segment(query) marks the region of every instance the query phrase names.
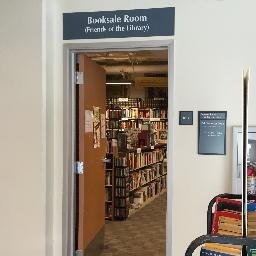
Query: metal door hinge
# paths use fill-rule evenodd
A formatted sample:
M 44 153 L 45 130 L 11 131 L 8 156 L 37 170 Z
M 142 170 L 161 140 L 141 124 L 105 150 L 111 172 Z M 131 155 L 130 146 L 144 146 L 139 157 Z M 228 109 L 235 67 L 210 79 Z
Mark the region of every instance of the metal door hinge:
M 80 85 L 84 84 L 84 72 L 77 72 L 79 71 L 75 72 L 75 83 L 76 85 Z
M 75 170 L 76 174 L 80 174 L 79 175 L 84 173 L 84 163 L 79 161 L 78 161 L 76 162 L 75 163 Z
M 75 256 L 84 256 L 84 254 L 85 256 L 84 251 L 80 250 L 76 250 L 78 251 L 75 251 Z

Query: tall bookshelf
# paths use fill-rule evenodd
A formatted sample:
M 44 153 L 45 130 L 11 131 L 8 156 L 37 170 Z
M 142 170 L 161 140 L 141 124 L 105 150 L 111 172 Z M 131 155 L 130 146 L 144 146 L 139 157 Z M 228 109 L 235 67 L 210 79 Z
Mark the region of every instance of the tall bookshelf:
M 107 128 L 108 148 L 109 152 L 115 152 L 114 169 L 114 177 L 112 190 L 113 192 L 113 218 L 117 220 L 124 220 L 134 211 L 142 206 L 157 196 L 166 189 L 167 163 L 166 159 L 168 122 L 167 115 L 167 99 L 162 99 L 118 98 L 107 100 Z
M 106 155 L 106 159 L 108 160 L 105 165 L 105 219 L 108 220 L 113 220 L 114 214 L 114 181 L 115 183 L 114 170 L 115 166 L 114 163 L 115 159 L 113 153 L 107 153 Z

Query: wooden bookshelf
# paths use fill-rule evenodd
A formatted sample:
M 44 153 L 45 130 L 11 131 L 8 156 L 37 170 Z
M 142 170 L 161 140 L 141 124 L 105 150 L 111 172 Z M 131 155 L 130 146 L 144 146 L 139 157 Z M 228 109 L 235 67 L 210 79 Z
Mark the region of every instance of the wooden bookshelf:
M 113 188 L 114 180 L 114 155 L 111 153 L 107 153 L 106 156 L 106 158 L 110 160 L 110 162 L 105 164 L 105 219 L 108 220 L 113 220 L 114 204 L 114 192 Z
M 168 174 L 164 174 L 162 175 L 161 175 L 143 184 L 142 184 L 139 186 L 135 188 L 130 189 L 130 192 L 136 191 L 136 190 L 140 189 L 140 188 L 145 186 L 153 182 L 162 177 L 167 175 Z
M 114 170 L 113 175 L 114 179 L 112 185 L 108 184 L 107 188 L 112 189 L 113 203 L 112 201 L 113 211 L 113 219 L 118 220 L 124 220 L 129 216 L 131 207 L 136 208 L 134 202 L 139 194 L 143 194 L 143 204 L 150 199 L 157 196 L 162 190 L 166 189 L 166 174 L 162 171 L 156 175 L 154 168 L 159 165 L 162 166 L 165 158 L 166 158 L 168 121 L 167 116 L 167 109 L 168 103 L 166 99 L 151 99 L 129 98 L 113 99 L 107 99 L 106 123 L 107 137 L 109 142 L 108 146 L 109 152 L 115 152 Z M 134 187 L 130 185 L 136 174 L 143 175 L 148 172 L 149 177 L 143 182 Z M 112 147 L 116 141 L 116 148 Z

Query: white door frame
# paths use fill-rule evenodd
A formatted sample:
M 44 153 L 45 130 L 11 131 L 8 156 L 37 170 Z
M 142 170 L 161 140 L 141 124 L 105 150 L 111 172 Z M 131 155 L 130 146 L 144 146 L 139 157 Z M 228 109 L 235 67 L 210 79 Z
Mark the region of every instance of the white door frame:
M 143 39 L 146 41 L 133 41 L 129 38 L 127 41 L 113 42 L 104 42 L 104 40 L 100 40 L 95 43 L 70 43 L 64 44 L 63 61 L 64 66 L 63 73 L 64 74 L 63 81 L 64 86 L 63 91 L 64 105 L 63 118 L 64 118 L 63 157 L 63 223 L 62 231 L 63 237 L 63 256 L 73 256 L 74 252 L 74 240 L 75 218 L 74 214 L 75 206 L 75 185 L 74 159 L 75 117 L 75 76 L 74 72 L 75 68 L 75 54 L 82 52 L 87 52 L 122 51 L 127 50 L 134 51 L 146 49 L 153 49 L 168 48 L 168 83 L 169 87 L 168 92 L 168 130 L 172 132 L 168 133 L 168 151 L 167 160 L 168 164 L 167 187 L 167 211 L 166 234 L 166 255 L 172 255 L 172 210 L 173 180 L 174 162 L 173 151 L 174 145 L 173 140 L 174 136 L 173 131 L 174 125 L 174 93 L 175 89 L 174 82 L 174 37 L 168 37 L 168 39 Z

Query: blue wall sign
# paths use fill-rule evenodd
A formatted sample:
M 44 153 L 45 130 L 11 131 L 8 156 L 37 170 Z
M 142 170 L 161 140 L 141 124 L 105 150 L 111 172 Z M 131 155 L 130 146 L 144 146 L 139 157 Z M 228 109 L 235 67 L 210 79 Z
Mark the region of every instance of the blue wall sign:
M 169 7 L 165 8 L 142 9 L 130 10 L 107 11 L 93 12 L 88 12 L 66 13 L 63 14 L 63 40 L 82 39 L 114 38 L 137 37 L 162 36 L 170 36 L 174 35 L 175 11 L 175 7 Z

